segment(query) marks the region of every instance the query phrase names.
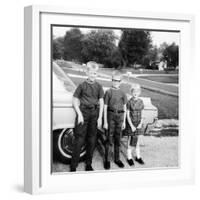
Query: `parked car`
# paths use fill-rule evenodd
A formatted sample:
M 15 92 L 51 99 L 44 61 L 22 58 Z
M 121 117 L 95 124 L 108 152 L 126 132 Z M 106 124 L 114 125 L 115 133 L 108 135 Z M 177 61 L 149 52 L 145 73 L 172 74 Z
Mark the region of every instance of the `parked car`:
M 150 65 L 146 66 L 145 70 L 146 69 L 153 70 L 158 70 L 159 68 L 159 62 L 155 61 L 156 62 L 152 62 Z
M 53 160 L 59 160 L 63 162 L 69 162 L 71 158 L 73 145 L 74 141 L 74 126 L 76 114 L 74 109 L 72 105 L 72 97 L 75 90 L 76 86 L 63 70 L 53 61 L 53 81 L 53 102 L 52 107 L 53 135 L 52 140 L 53 148 Z M 158 113 L 157 108 L 151 104 L 151 98 L 142 98 L 144 103 L 144 110 L 142 114 L 144 119 L 144 127 L 148 124 L 153 122 L 156 117 L 157 119 Z M 81 150 L 80 158 L 83 160 L 86 152 L 84 145 Z M 102 131 L 99 131 L 98 135 L 101 136 L 103 135 Z M 130 95 L 127 94 L 127 97 L 130 98 Z M 104 88 L 105 91 L 108 88 Z M 101 139 L 102 142 L 102 136 Z
M 73 92 L 75 91 L 76 87 L 75 85 L 62 69 L 54 62 L 53 63 L 52 77 L 53 87 L 53 96 L 52 111 L 53 133 L 53 138 L 52 136 L 53 142 L 52 141 L 53 147 L 53 159 L 55 160 L 59 160 L 64 162 L 68 162 L 71 158 L 74 139 L 74 123 L 76 114 L 72 105 L 72 100 Z M 81 158 L 83 158 L 85 154 L 85 147 L 83 146 L 81 150 Z

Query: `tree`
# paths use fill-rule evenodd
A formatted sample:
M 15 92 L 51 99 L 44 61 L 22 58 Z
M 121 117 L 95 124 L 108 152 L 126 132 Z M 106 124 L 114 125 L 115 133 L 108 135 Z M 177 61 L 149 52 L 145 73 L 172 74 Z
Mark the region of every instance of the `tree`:
M 64 47 L 63 43 L 64 39 L 63 37 L 61 37 L 53 39 L 53 59 L 62 59 L 64 55 Z
M 167 65 L 171 67 L 172 68 L 176 68 L 177 65 L 178 67 L 179 63 L 179 58 L 178 60 L 179 54 L 179 50 L 178 45 L 177 45 L 174 43 L 170 44 L 172 45 L 167 45 L 163 51 L 163 57 L 166 61 L 167 59 Z
M 119 47 L 122 57 L 123 67 L 134 65 L 137 63 L 141 63 L 142 60 L 147 53 L 150 47 L 152 42 L 150 34 L 148 31 L 140 30 L 127 29 L 123 30 L 119 43 Z
M 85 35 L 83 41 L 82 55 L 84 60 L 84 62 L 86 62 L 90 60 L 97 61 L 95 62 L 100 63 L 105 64 L 107 60 L 111 55 L 112 53 L 116 48 L 115 42 L 116 38 L 116 37 L 113 31 L 109 30 L 102 29 L 96 30 L 98 31 L 93 30 L 86 34 Z
M 152 46 L 149 50 L 147 54 L 143 57 L 142 62 L 143 66 L 146 67 L 150 66 L 153 62 L 155 62 L 159 60 L 159 51 L 157 47 L 158 46 Z
M 109 57 L 106 59 L 104 65 L 105 63 L 105 67 L 112 68 L 122 69 L 121 68 L 122 58 L 121 53 L 117 47 L 116 46 L 115 50 L 113 50 L 110 56 L 111 57 Z
M 84 36 L 81 32 L 80 29 L 77 28 L 73 28 L 66 32 L 64 39 L 64 59 L 67 60 L 71 60 L 80 62 L 82 59 L 82 53 L 81 55 L 82 47 L 82 41 Z

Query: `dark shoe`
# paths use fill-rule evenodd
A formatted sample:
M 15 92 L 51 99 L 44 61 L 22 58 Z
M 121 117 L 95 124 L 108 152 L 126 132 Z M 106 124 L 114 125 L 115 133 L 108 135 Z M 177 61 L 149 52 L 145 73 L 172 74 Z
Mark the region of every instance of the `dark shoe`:
M 70 166 L 70 172 L 76 172 L 76 168 L 71 168 Z
M 105 161 L 104 164 L 104 168 L 106 169 L 110 169 L 110 162 L 109 161 Z
M 127 159 L 127 161 L 130 166 L 134 165 L 134 163 L 133 159 Z
M 115 163 L 118 167 L 123 168 L 124 168 L 124 165 L 121 160 L 117 160 L 119 161 L 115 161 Z
M 141 159 L 143 158 L 137 158 L 136 156 L 135 161 L 142 165 L 145 164 L 143 160 Z
M 94 171 L 94 170 L 91 165 L 86 165 L 86 166 L 85 170 L 88 171 Z

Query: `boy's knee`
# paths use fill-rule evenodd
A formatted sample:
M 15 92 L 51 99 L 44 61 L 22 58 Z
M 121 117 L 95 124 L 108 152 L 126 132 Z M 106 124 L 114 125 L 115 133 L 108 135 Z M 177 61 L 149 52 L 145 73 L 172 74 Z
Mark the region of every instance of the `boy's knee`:
M 120 139 L 115 139 L 115 143 L 114 141 L 115 146 L 121 147 L 120 146 Z
M 76 148 L 83 145 L 84 141 L 84 138 L 82 137 L 76 137 L 75 140 L 74 144 L 75 148 Z
M 112 146 L 112 142 L 111 138 L 107 138 L 105 142 L 106 146 Z

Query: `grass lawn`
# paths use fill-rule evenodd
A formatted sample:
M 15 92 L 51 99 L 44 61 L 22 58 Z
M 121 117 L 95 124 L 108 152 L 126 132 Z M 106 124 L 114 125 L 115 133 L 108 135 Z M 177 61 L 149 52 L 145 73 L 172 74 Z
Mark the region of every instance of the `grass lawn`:
M 141 97 L 150 97 L 153 105 L 157 107 L 158 109 L 158 118 L 161 119 L 178 119 L 178 98 L 176 97 L 171 96 L 155 92 L 144 89 L 142 89 Z M 129 93 L 130 87 L 128 84 L 122 83 L 121 86 L 122 90 L 126 93 Z M 73 78 L 71 78 L 76 85 L 82 82 L 85 79 L 71 77 Z M 111 86 L 111 82 L 98 80 L 98 82 L 102 84 L 105 87 L 109 87 Z
M 67 68 L 62 69 L 67 73 L 73 74 L 86 76 L 86 73 L 82 71 L 77 71 L 79 70 L 76 71 L 72 69 L 69 68 L 65 69 Z
M 120 69 L 121 73 L 125 74 L 128 71 L 132 72 L 134 74 L 178 74 L 178 71 L 177 70 L 173 71 L 168 71 L 167 73 L 164 71 L 152 70 L 142 69 L 142 70 L 130 68 L 122 68 L 124 69 Z M 71 68 L 78 68 L 83 69 L 83 66 L 79 64 L 74 63 L 69 61 L 59 60 L 55 61 L 62 67 Z M 115 70 L 114 68 L 101 68 L 98 70 L 102 73 L 105 73 L 109 75 L 111 75 L 114 69 Z
M 141 69 L 143 70 L 128 68 L 124 68 L 119 71 L 124 74 L 128 72 L 126 71 L 129 71 L 133 73 L 134 74 L 178 74 L 178 71 L 177 70 L 173 71 L 167 71 L 169 72 L 154 70 Z M 111 75 L 113 70 L 116 70 L 113 68 L 100 68 L 100 72 L 105 73 Z
M 163 83 L 169 83 L 178 84 L 178 82 L 179 78 L 178 80 L 178 75 L 176 76 L 172 75 L 174 76 L 164 76 L 160 75 L 162 76 L 140 76 L 139 78 L 150 80 Z
M 171 96 L 169 95 L 163 94 L 153 91 L 148 90 L 146 89 L 142 89 L 142 93 L 141 96 L 144 97 L 150 97 L 153 105 L 157 107 L 158 109 L 158 118 L 161 119 L 178 119 L 179 116 L 178 115 L 179 111 L 178 106 L 178 97 Z M 67 68 L 63 68 L 63 70 L 67 73 L 75 74 L 80 75 L 85 75 L 85 73 L 83 72 L 75 71 L 71 69 Z M 86 79 L 80 78 L 71 77 L 72 81 L 77 85 Z M 131 87 L 127 84 L 122 83 L 121 88 L 122 88 L 124 92 L 129 93 L 130 88 Z M 111 82 L 109 81 L 105 81 L 97 80 L 105 87 L 111 87 Z
M 178 97 L 175 97 L 167 95 L 154 92 L 144 89 L 142 89 L 142 93 L 141 96 L 146 97 L 150 97 L 153 105 L 157 107 L 158 109 L 158 118 L 161 119 L 178 119 L 179 117 L 179 108 Z
M 178 87 L 176 87 L 172 85 L 167 85 L 162 84 L 162 85 L 155 82 L 149 82 L 148 78 L 144 78 L 147 76 L 140 78 L 141 77 L 136 78 L 132 77 L 128 79 L 128 78 L 124 76 L 123 79 L 129 82 L 129 81 L 133 82 L 137 82 L 138 83 L 142 86 L 147 89 L 152 90 L 152 88 L 158 88 L 156 89 L 172 93 L 174 94 L 178 94 Z M 155 81 L 160 80 L 162 80 L 166 82 L 173 83 L 177 81 L 178 81 L 178 76 L 175 75 L 171 76 L 168 75 L 167 77 L 163 76 L 160 78 L 159 78 L 160 76 L 156 77 L 158 76 L 153 76 L 153 78 L 155 77 L 155 80 Z M 75 71 L 74 69 L 64 67 L 63 70 L 67 73 L 86 76 L 85 72 L 81 71 L 82 70 L 78 71 L 79 70 Z M 105 73 L 105 71 L 103 74 L 109 75 L 109 73 Z M 149 76 L 148 76 L 150 80 L 152 78 Z M 152 79 L 153 81 L 154 79 Z M 177 96 L 179 95 L 175 95 Z

